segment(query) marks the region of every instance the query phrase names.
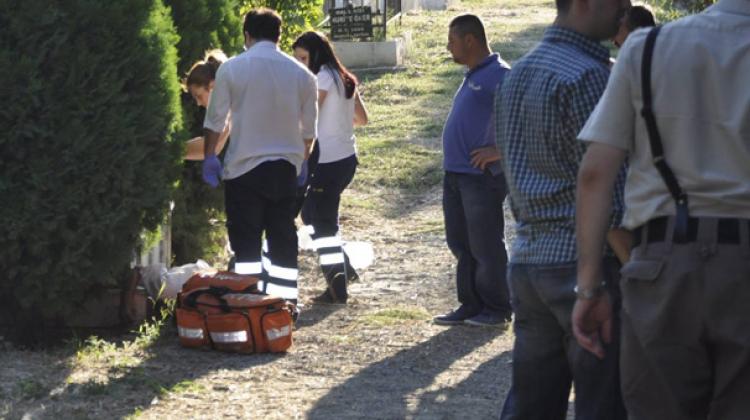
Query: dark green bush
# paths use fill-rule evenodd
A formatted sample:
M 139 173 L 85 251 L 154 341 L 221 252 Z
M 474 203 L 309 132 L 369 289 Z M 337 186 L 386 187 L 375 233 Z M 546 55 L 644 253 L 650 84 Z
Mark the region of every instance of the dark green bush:
M 223 194 L 222 189 L 211 189 L 201 179 L 201 163 L 186 161 L 183 165 L 179 185 L 174 198 L 175 206 L 172 218 L 172 253 L 175 264 L 179 265 L 194 261 L 200 258 L 216 263 L 222 251 L 225 238 Z M 203 59 L 206 49 L 221 48 L 229 57 L 240 52 L 244 42 L 242 34 L 242 20 L 238 12 L 238 2 L 234 0 L 164 0 L 171 9 L 174 22 L 180 36 L 178 47 L 179 60 L 178 73 L 183 78 L 194 62 Z M 182 141 L 202 134 L 204 111 L 195 104 L 189 93 L 183 93 L 182 100 L 185 128 L 180 134 Z
M 0 113 L 0 156 L 0 269 L 0 317 L 5 321 L 13 314 L 31 314 L 35 319 L 56 317 L 67 312 L 105 287 L 113 286 L 128 265 L 142 229 L 155 229 L 162 221 L 178 171 L 182 145 L 172 139 L 180 125 L 179 86 L 176 70 L 178 39 L 167 8 L 158 0 L 69 0 L 61 2 L 42 0 L 0 0 L 0 67 L 3 71 L 0 95 L 4 100 Z
M 698 13 L 716 2 L 713 0 L 645 0 L 649 5 L 653 6 L 654 13 L 658 23 L 665 23 L 685 16 L 694 13 Z

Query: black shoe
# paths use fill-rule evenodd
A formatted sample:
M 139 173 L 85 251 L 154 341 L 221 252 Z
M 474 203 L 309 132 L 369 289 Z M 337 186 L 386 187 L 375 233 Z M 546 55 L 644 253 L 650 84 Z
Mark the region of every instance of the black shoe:
M 326 304 L 330 305 L 341 304 L 345 304 L 345 302 L 340 302 L 334 299 L 330 293 L 328 289 L 326 289 L 322 294 L 312 298 L 312 301 L 316 304 Z
M 433 322 L 438 325 L 456 325 L 463 324 L 465 320 L 472 317 L 477 315 L 479 313 L 475 310 L 470 308 L 465 305 L 461 305 L 456 309 L 452 311 L 442 315 L 437 316 L 433 318 Z
M 338 303 L 346 303 L 348 299 L 347 286 L 347 281 L 345 273 L 339 273 L 334 276 L 329 285 L 328 291 L 332 298 Z
M 290 314 L 294 323 L 296 323 L 297 319 L 299 318 L 300 310 L 297 299 L 287 299 L 286 302 L 290 311 Z
M 347 275 L 348 275 L 347 279 L 347 283 L 350 284 L 359 281 L 360 279 L 359 275 L 356 272 L 352 273 L 348 272 Z
M 360 278 L 358 274 L 354 268 L 350 265 L 348 257 L 345 257 L 345 270 L 347 277 L 347 281 L 349 284 L 352 283 L 357 282 Z
M 464 320 L 464 323 L 468 325 L 486 327 L 492 327 L 499 328 L 507 326 L 511 321 L 511 316 L 509 315 L 498 314 L 493 312 L 483 311 L 483 312 L 473 317 L 468 318 Z
M 292 310 L 291 314 L 292 318 L 294 324 L 296 324 L 299 318 L 300 312 L 299 306 L 295 305 L 293 307 L 292 305 Z

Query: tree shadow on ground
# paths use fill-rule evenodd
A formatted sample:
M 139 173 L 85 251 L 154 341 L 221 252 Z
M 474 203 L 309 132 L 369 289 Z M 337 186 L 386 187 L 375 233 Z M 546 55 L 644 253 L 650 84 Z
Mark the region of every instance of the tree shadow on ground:
M 200 350 L 181 348 L 174 337 L 174 331 L 169 330 L 156 344 L 145 349 L 145 354 L 135 363 L 117 359 L 100 361 L 97 367 L 87 367 L 86 371 L 99 371 L 97 376 L 82 382 L 69 380 L 69 371 L 55 373 L 53 380 L 45 378 L 46 383 L 54 382 L 59 385 L 46 387 L 53 392 L 24 399 L 11 406 L 7 418 L 50 418 L 64 416 L 74 418 L 123 418 L 149 406 L 167 393 L 181 391 L 194 386 L 193 381 L 213 372 L 224 370 L 238 371 L 269 363 L 286 356 L 282 354 L 269 354 L 249 355 L 221 353 L 211 350 Z M 217 383 L 211 391 L 215 393 L 230 392 Z
M 331 390 L 319 400 L 307 415 L 308 419 L 369 418 L 406 418 L 414 414 L 409 404 L 420 389 L 430 386 L 438 375 L 450 368 L 453 363 L 502 334 L 502 330 L 463 328 L 459 327 L 447 329 L 426 341 L 401 351 L 392 356 L 366 367 L 355 376 Z M 436 399 L 428 393 L 428 398 L 419 398 L 418 409 L 425 410 L 436 405 L 430 402 Z M 471 375 L 493 375 L 496 373 L 483 370 Z M 458 392 L 466 392 L 462 385 Z M 467 387 L 473 383 L 469 377 Z M 462 394 L 452 393 L 457 396 Z
M 343 305 L 317 304 L 313 303 L 305 306 L 301 311 L 300 316 L 295 325 L 295 330 L 304 328 L 308 328 L 324 320 L 334 313 L 346 307 Z
M 17 373 L 26 377 L 4 377 L 13 374 L 9 369 L 0 373 L 0 377 L 8 386 L 0 386 L 0 417 L 9 419 L 66 417 L 79 418 L 121 418 L 140 412 L 165 395 L 172 393 L 188 392 L 196 387 L 194 381 L 222 370 L 243 371 L 287 357 L 295 357 L 287 354 L 236 354 L 219 352 L 208 349 L 189 349 L 178 346 L 174 323 L 170 320 L 163 328 L 156 342 L 139 350 L 122 350 L 122 345 L 135 338 L 131 335 L 111 336 L 101 340 L 105 347 L 115 345 L 120 347 L 115 357 L 104 348 L 100 357 L 95 354 L 101 350 L 87 341 L 84 346 L 71 342 L 52 348 L 23 353 L 23 360 L 31 360 L 27 366 L 22 366 Z M 303 311 L 295 329 L 309 328 L 341 309 L 341 305 L 310 305 Z M 229 397 L 231 392 L 226 383 L 215 383 L 208 392 Z M 90 379 L 73 378 L 79 365 L 89 375 Z M 13 367 L 13 361 L 0 355 L 0 367 Z M 77 354 L 88 346 L 86 361 L 77 360 Z
M 450 388 L 427 392 L 422 395 L 417 411 L 417 418 L 451 417 L 461 413 L 466 413 L 470 407 L 473 411 L 478 407 L 487 408 L 480 413 L 472 412 L 484 418 L 499 418 L 505 398 L 510 388 L 511 366 L 512 355 L 510 351 L 505 351 L 476 368 L 471 375 L 455 386 Z M 486 377 L 489 375 L 497 379 L 488 384 Z

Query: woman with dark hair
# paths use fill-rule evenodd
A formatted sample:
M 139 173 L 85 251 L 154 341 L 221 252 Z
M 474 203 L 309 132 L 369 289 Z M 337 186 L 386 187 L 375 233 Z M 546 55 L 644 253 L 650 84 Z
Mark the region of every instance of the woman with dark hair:
M 634 5 L 626 12 L 621 21 L 619 30 L 612 40 L 616 47 L 620 48 L 624 43 L 629 34 L 637 29 L 641 28 L 652 27 L 656 25 L 655 19 L 653 14 L 646 6 L 640 5 Z
M 183 90 L 191 94 L 197 105 L 204 108 L 208 106 L 211 93 L 219 66 L 228 59 L 221 49 L 216 49 L 207 51 L 204 59 L 193 64 L 186 77 L 182 82 Z M 202 136 L 198 136 L 188 141 L 186 149 L 185 160 L 204 160 L 204 140 Z M 230 124 L 228 123 L 225 128 L 220 137 L 216 147 L 216 155 L 222 151 L 230 132 Z
M 318 104 L 319 108 L 318 125 L 318 138 L 315 146 L 319 148 L 318 164 L 311 172 L 310 187 L 302 208 L 302 220 L 309 230 L 328 286 L 327 290 L 313 300 L 322 303 L 346 303 L 348 296 L 346 283 L 358 277 L 343 250 L 339 233 L 338 216 L 341 194 L 353 179 L 358 163 L 356 155 L 355 137 L 353 133 L 354 126 L 365 125 L 368 121 L 367 111 L 357 88 L 358 80 L 337 58 L 330 42 L 324 35 L 317 32 L 305 32 L 293 44 L 294 56 L 318 77 Z

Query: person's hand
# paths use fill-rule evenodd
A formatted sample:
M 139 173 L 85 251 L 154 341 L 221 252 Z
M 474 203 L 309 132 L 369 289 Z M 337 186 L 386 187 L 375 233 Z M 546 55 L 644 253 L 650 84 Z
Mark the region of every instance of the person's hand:
M 472 166 L 476 167 L 483 171 L 490 164 L 499 161 L 501 157 L 500 153 L 495 146 L 486 146 L 474 150 L 470 153 L 471 155 L 471 162 Z
M 205 157 L 203 162 L 202 169 L 202 177 L 204 181 L 213 188 L 218 187 L 220 179 L 221 179 L 222 167 L 221 163 L 218 158 L 215 154 L 210 154 Z
M 605 355 L 603 343 L 611 343 L 612 321 L 612 308 L 608 293 L 604 293 L 592 299 L 577 299 L 572 312 L 572 323 L 573 333 L 579 345 L 599 358 L 603 359 Z

